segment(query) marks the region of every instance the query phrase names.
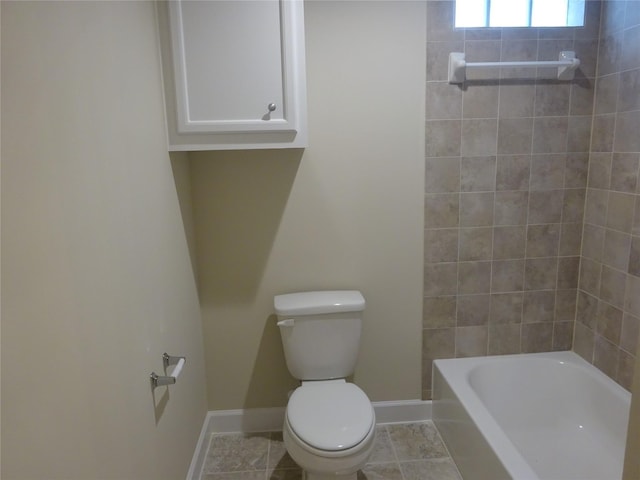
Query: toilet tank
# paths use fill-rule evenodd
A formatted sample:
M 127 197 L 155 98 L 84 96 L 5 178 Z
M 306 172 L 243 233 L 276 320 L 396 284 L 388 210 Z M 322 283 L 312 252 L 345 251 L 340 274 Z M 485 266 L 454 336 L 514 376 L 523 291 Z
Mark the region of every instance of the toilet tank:
M 365 307 L 365 299 L 359 291 L 346 291 L 319 291 L 294 293 L 275 296 L 274 301 L 287 367 L 294 377 L 301 380 L 318 380 L 344 378 L 353 373 L 358 355 L 361 331 L 362 313 Z

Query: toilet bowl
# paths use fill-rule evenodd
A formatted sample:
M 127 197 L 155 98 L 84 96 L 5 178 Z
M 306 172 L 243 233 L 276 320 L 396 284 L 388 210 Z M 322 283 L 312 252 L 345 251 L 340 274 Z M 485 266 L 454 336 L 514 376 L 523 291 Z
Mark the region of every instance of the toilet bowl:
M 295 293 L 276 296 L 274 300 L 287 366 L 291 374 L 302 383 L 291 395 L 287 406 L 283 428 L 284 444 L 290 456 L 303 470 L 305 480 L 356 480 L 358 470 L 364 466 L 372 452 L 375 438 L 375 414 L 369 398 L 357 385 L 347 382 L 346 378 L 354 372 L 359 346 L 362 316 L 366 302 L 359 291 L 324 291 Z
M 357 386 L 341 379 L 336 380 L 305 382 L 293 392 L 288 403 L 283 430 L 283 437 L 288 453 L 305 472 L 307 480 L 343 479 L 347 480 L 356 479 L 358 470 L 365 465 L 372 451 L 375 438 L 375 414 L 370 401 L 364 392 Z

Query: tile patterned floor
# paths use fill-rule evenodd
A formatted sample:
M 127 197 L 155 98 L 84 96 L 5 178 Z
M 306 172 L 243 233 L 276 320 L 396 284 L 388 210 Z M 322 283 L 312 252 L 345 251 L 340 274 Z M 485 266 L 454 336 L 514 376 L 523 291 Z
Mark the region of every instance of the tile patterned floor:
M 459 473 L 437 431 L 431 421 L 407 424 L 395 424 L 378 426 L 376 430 L 376 443 L 370 461 L 358 474 L 358 480 L 461 480 Z M 212 434 L 200 480 L 302 480 L 301 470 L 289 456 L 283 444 L 281 432 L 249 434 Z

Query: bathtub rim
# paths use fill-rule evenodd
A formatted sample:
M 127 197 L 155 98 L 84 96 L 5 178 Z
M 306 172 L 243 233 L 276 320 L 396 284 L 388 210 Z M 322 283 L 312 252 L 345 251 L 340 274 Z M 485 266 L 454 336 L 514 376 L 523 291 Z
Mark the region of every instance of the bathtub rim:
M 630 400 L 631 394 L 604 373 L 572 351 L 533 353 L 445 359 L 433 360 L 433 421 L 440 432 L 455 462 L 460 463 L 459 468 L 464 475 L 466 459 L 455 457 L 459 455 L 451 446 L 451 426 L 445 422 L 465 421 L 475 428 L 480 439 L 485 442 L 494 457 L 487 462 L 498 462 L 512 479 L 539 479 L 538 475 L 505 433 L 469 383 L 468 377 L 473 368 L 481 364 L 508 361 L 509 359 L 538 358 L 572 365 L 580 368 L 600 382 L 622 394 Z M 445 401 L 457 402 L 466 418 L 453 419 L 445 418 L 441 415 L 446 411 Z M 449 389 L 453 398 L 438 398 L 444 389 Z M 500 451 L 502 455 L 495 453 Z

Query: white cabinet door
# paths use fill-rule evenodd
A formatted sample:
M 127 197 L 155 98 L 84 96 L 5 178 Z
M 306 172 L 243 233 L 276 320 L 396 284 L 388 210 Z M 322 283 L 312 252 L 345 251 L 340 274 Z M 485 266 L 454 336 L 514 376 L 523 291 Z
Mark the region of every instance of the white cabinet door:
M 169 143 L 169 150 L 187 150 L 306 147 L 306 96 L 304 66 L 304 44 L 303 5 L 301 0 L 175 0 L 160 5 L 159 16 Z

